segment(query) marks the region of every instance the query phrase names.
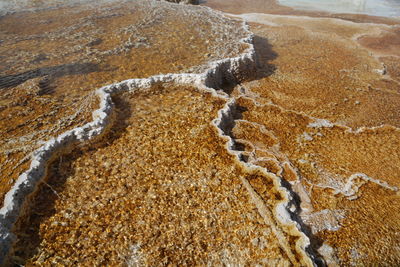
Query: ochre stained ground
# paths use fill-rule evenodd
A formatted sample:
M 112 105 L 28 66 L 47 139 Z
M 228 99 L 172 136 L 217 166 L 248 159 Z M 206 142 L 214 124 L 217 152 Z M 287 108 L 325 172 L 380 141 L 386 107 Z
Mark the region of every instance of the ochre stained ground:
M 75 127 L 80 126 L 92 120 L 91 113 L 97 106 L 97 96 L 93 93 L 99 87 L 131 78 L 140 78 L 165 73 L 190 72 L 201 72 L 206 64 L 211 61 L 239 54 L 245 48 L 237 41 L 245 35 L 240 22 L 224 18 L 201 7 L 177 5 L 173 6 L 167 3 L 150 1 L 116 1 L 102 3 L 78 4 L 9 14 L 0 18 L 0 61 L 0 160 L 0 205 L 4 196 L 21 173 L 29 167 L 31 153 L 45 141 Z
M 258 171 L 246 171 L 225 148 L 225 140 L 219 136 L 211 122 L 226 102 L 189 86 L 176 86 L 169 84 L 160 84 L 141 92 L 115 96 L 116 110 L 115 123 L 108 134 L 98 143 L 78 148 L 52 164 L 48 176 L 33 199 L 29 216 L 22 218 L 17 229 L 18 240 L 13 262 L 30 266 L 53 264 L 72 265 L 96 265 L 137 264 L 149 266 L 156 265 L 233 265 L 251 264 L 293 266 L 310 264 L 303 251 L 298 250 L 299 234 L 296 228 L 283 225 L 273 217 L 275 206 L 285 199 L 273 184 L 273 177 Z M 266 216 L 261 217 L 241 179 L 248 181 L 266 205 Z
M 188 85 L 159 84 L 147 90 L 115 96 L 116 110 L 113 124 L 106 136 L 94 143 L 80 145 L 51 163 L 48 175 L 34 196 L 26 216 L 21 217 L 15 230 L 18 239 L 11 259 L 13 263 L 31 265 L 60 264 L 64 265 L 93 264 L 201 265 L 238 264 L 282 266 L 309 264 L 299 246 L 300 234 L 297 230 L 276 220 L 275 206 L 285 198 L 272 181 L 279 176 L 297 194 L 300 220 L 309 228 L 313 249 L 318 251 L 329 265 L 400 265 L 400 194 L 400 105 L 399 20 L 357 15 L 302 12 L 277 5 L 275 1 L 209 1 L 206 5 L 235 14 L 248 21 L 253 33 L 259 69 L 252 81 L 242 82 L 231 92 L 241 110 L 231 134 L 243 152 L 243 160 L 265 168 L 269 173 L 247 170 L 226 150 L 224 138 L 220 137 L 211 122 L 225 103 L 208 93 Z M 1 152 L 1 193 L 5 194 L 19 174 L 29 166 L 29 154 L 44 140 L 91 120 L 91 112 L 97 105 L 94 90 L 101 86 L 125 79 L 172 72 L 201 72 L 207 62 L 239 54 L 245 48 L 237 41 L 245 35 L 239 23 L 197 7 L 142 1 L 115 4 L 99 3 L 96 7 L 81 5 L 1 16 L 0 116 Z M 265 209 L 262 217 L 253 195 L 260 196 Z M 249 193 L 245 186 L 247 180 L 255 192 Z M 242 14 L 262 11 L 270 14 Z
M 399 68 L 397 52 L 400 48 L 397 28 L 384 25 L 361 24 L 331 19 L 321 19 L 254 14 L 241 16 L 248 20 L 256 22 L 250 29 L 256 34 L 255 42 L 261 69 L 272 73 L 268 77 L 242 84 L 233 93 L 243 110 L 242 121 L 238 121 L 233 131 L 234 137 L 242 144 L 248 161 L 268 169 L 291 183 L 293 189 L 300 196 L 302 209 L 301 216 L 320 242 L 320 251 L 330 264 L 350 265 L 355 264 L 381 264 L 398 265 L 400 261 L 400 252 L 397 245 L 400 241 L 400 197 L 399 193 L 400 183 L 400 85 L 398 75 Z M 324 244 L 334 248 L 334 253 L 329 252 Z

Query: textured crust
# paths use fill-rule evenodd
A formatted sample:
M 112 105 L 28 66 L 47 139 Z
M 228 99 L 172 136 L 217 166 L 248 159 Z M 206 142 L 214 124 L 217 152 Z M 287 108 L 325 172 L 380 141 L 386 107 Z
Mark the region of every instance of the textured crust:
M 159 75 L 144 79 L 132 79 L 113 84 L 100 88 L 96 92 L 100 100 L 100 107 L 92 113 L 93 121 L 85 125 L 66 132 L 47 142 L 34 152 L 30 168 L 20 176 L 15 184 L 6 196 L 3 207 L 0 211 L 0 220 L 1 224 L 0 235 L 1 251 L 0 258 L 5 259 L 14 241 L 14 236 L 11 231 L 15 222 L 21 214 L 28 198 L 37 188 L 38 183 L 45 177 L 48 164 L 58 153 L 79 142 L 87 142 L 104 133 L 110 122 L 110 117 L 113 108 L 112 95 L 126 91 L 134 92 L 140 90 L 144 90 L 157 83 L 165 82 L 195 86 L 212 94 L 227 100 L 227 104 L 219 113 L 218 118 L 213 121 L 221 136 L 227 140 L 226 149 L 232 154 L 236 155 L 245 170 L 258 171 L 273 178 L 275 188 L 283 198 L 282 202 L 271 213 L 248 181 L 243 180 L 243 184 L 248 190 L 260 213 L 267 222 L 275 221 L 284 227 L 274 227 L 274 232 L 278 237 L 283 234 L 277 229 L 285 228 L 294 235 L 300 237 L 295 245 L 294 252 L 287 240 L 281 239 L 281 245 L 284 250 L 289 253 L 291 261 L 296 265 L 313 265 L 311 257 L 307 254 L 306 249 L 309 244 L 309 238 L 299 230 L 299 225 L 292 220 L 287 206 L 291 199 L 291 193 L 281 185 L 280 178 L 255 165 L 245 163 L 240 161 L 240 153 L 232 149 L 234 140 L 223 131 L 224 125 L 232 123 L 232 115 L 236 107 L 235 100 L 220 90 L 226 82 L 235 84 L 244 79 L 255 69 L 255 52 L 252 44 L 253 38 L 252 33 L 248 31 L 248 36 L 240 41 L 250 46 L 246 52 L 238 57 L 225 59 L 210 63 L 209 67 L 203 74 L 173 74 Z M 277 221 L 271 217 L 277 217 Z M 243 25 L 247 31 L 247 26 Z

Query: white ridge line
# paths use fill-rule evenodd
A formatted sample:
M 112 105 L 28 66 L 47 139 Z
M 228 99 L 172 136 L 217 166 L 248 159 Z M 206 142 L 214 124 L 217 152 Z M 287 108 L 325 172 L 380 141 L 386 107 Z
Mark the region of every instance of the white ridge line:
M 92 113 L 93 121 L 68 131 L 46 142 L 39 148 L 32 153 L 31 165 L 29 169 L 19 176 L 17 180 L 5 197 L 3 206 L 0 210 L 0 265 L 4 262 L 15 240 L 15 235 L 11 232 L 14 225 L 27 204 L 26 199 L 36 190 L 38 185 L 46 175 L 46 169 L 50 161 L 65 148 L 76 143 L 91 140 L 104 133 L 110 122 L 110 117 L 113 108 L 112 95 L 125 91 L 132 92 L 148 88 L 159 82 L 169 82 L 192 85 L 209 92 L 215 96 L 227 100 L 225 107 L 218 112 L 218 118 L 213 123 L 222 137 L 227 137 L 219 127 L 222 121 L 228 118 L 232 108 L 235 104 L 235 100 L 217 89 L 222 85 L 224 79 L 234 79 L 250 68 L 255 68 L 255 51 L 252 43 L 254 35 L 249 31 L 247 23 L 243 22 L 243 28 L 249 35 L 239 41 L 250 46 L 241 56 L 237 57 L 224 59 L 209 63 L 209 67 L 203 74 L 172 74 L 158 75 L 142 79 L 130 79 L 102 87 L 95 91 L 100 99 L 100 107 Z M 307 254 L 306 249 L 310 244 L 310 239 L 302 232 L 298 223 L 290 218 L 288 203 L 292 198 L 291 193 L 286 188 L 281 186 L 281 179 L 273 174 L 274 180 L 274 186 L 279 189 L 286 201 L 279 204 L 275 211 L 279 221 L 283 224 L 295 226 L 299 232 L 301 244 L 296 244 L 307 260 L 307 265 L 314 266 L 312 255 Z M 248 169 L 257 170 L 270 175 L 264 168 L 240 161 L 238 152 L 231 150 L 234 141 L 230 137 L 226 145 L 228 152 L 237 156 L 239 162 Z M 257 207 L 259 207 L 260 203 L 250 189 L 251 185 L 244 183 Z M 266 212 L 259 209 L 260 215 Z M 279 238 L 282 243 L 287 241 Z M 216 13 L 223 14 L 221 11 Z

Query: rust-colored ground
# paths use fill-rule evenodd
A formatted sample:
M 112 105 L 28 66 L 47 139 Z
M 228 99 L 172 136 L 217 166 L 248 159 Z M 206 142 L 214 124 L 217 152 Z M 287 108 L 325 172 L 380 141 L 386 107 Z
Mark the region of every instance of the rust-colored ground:
M 91 112 L 96 108 L 97 100 L 93 90 L 105 85 L 131 78 L 139 78 L 164 73 L 189 72 L 199 72 L 207 62 L 238 54 L 242 51 L 243 47 L 237 40 L 244 36 L 239 23 L 211 13 L 206 9 L 192 6 L 188 7 L 145 1 L 126 2 L 82 4 L 27 12 L 18 12 L 0 18 L 1 59 L 0 70 L 0 177 L 0 204 L 2 204 L 4 195 L 10 188 L 18 176 L 28 168 L 30 153 L 43 142 L 70 129 L 91 121 Z
M 217 115 L 217 111 L 223 107 L 224 101 L 190 87 L 160 84 L 143 93 L 127 94 L 114 97 L 117 109 L 115 125 L 105 139 L 97 144 L 78 149 L 52 164 L 48 177 L 32 202 L 31 215 L 22 220 L 13 261 L 28 266 L 53 264 L 70 265 L 95 265 L 138 264 L 147 266 L 158 265 L 231 265 L 254 264 L 287 266 L 308 264 L 302 252 L 297 250 L 298 231 L 281 225 L 272 215 L 274 207 L 284 198 L 273 185 L 272 177 L 256 171 L 244 171 L 232 155 L 227 152 L 224 141 L 210 123 Z M 261 217 L 240 179 L 246 179 L 266 203 L 268 219 Z
M 361 14 L 332 14 L 322 11 L 312 11 L 298 10 L 287 6 L 281 5 L 275 0 L 207 0 L 200 4 L 202 4 L 221 11 L 233 14 L 256 13 L 272 14 L 301 16 L 318 17 L 338 18 L 339 19 L 351 21 L 359 23 L 378 23 L 390 25 L 394 25 L 399 24 L 399 19 L 373 16 Z
M 83 145 L 52 163 L 48 177 L 32 200 L 31 210 L 19 222 L 16 232 L 18 239 L 12 261 L 17 264 L 38 265 L 116 264 L 179 265 L 211 264 L 288 265 L 303 264 L 304 256 L 295 245 L 300 235 L 295 229 L 281 225 L 276 219 L 273 208 L 283 197 L 272 184 L 273 174 L 287 181 L 299 197 L 300 215 L 305 225 L 310 228 L 314 249 L 319 251 L 329 265 L 400 265 L 400 194 L 400 108 L 399 21 L 362 15 L 303 12 L 280 6 L 274 1 L 209 1 L 204 4 L 234 14 L 262 12 L 276 15 L 248 14 L 240 16 L 251 23 L 259 67 L 257 79 L 238 85 L 232 93 L 242 111 L 231 133 L 243 151 L 243 159 L 267 169 L 271 175 L 247 171 L 226 151 L 225 142 L 210 123 L 225 103 L 193 87 L 167 84 L 154 86 L 149 91 L 116 96 L 116 119 L 108 135 L 95 144 Z M 19 174 L 29 166 L 29 153 L 43 140 L 91 120 L 90 112 L 98 105 L 92 91 L 103 85 L 124 79 L 170 72 L 200 72 L 207 61 L 239 54 L 244 48 L 237 41 L 243 34 L 237 23 L 192 7 L 137 1 L 116 5 L 80 6 L 9 15 L 0 18 L 1 38 L 0 95 L 1 173 L 0 192 L 5 193 Z M 262 217 L 243 186 L 247 180 L 266 206 L 267 217 Z
M 248 15 L 246 19 L 261 23 L 252 25 L 251 30 L 257 35 L 255 42 L 260 54 L 260 64 L 273 72 L 269 77 L 243 84 L 233 92 L 243 110 L 243 122 L 236 123 L 233 134 L 243 144 L 249 161 L 266 168 L 290 182 L 301 199 L 302 218 L 321 242 L 334 248 L 334 253 L 327 253 L 325 245 L 319 250 L 331 264 L 349 265 L 356 264 L 381 264 L 398 265 L 400 261 L 400 252 L 397 245 L 400 241 L 399 231 L 400 189 L 400 129 L 400 96 L 396 55 L 397 37 L 396 32 L 386 26 L 357 24 L 334 20 L 262 15 Z M 357 37 L 370 35 L 359 42 Z

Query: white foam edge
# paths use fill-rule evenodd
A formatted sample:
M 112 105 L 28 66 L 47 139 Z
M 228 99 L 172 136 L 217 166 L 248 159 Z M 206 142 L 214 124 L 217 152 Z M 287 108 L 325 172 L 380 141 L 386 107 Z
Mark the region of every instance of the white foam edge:
M 45 176 L 48 163 L 55 154 L 73 143 L 90 140 L 104 132 L 109 123 L 110 115 L 113 108 L 112 95 L 125 91 L 133 92 L 150 87 L 158 82 L 190 85 L 209 92 L 215 96 L 227 99 L 227 104 L 218 113 L 218 118 L 212 122 L 219 131 L 219 135 L 227 140 L 226 147 L 229 153 L 236 155 L 237 159 L 249 169 L 258 170 L 274 177 L 274 184 L 285 196 L 287 201 L 279 204 L 275 210 L 279 221 L 284 224 L 294 224 L 302 235 L 301 247 L 310 258 L 305 248 L 310 245 L 310 240 L 301 230 L 297 222 L 291 219 L 288 206 L 291 196 L 290 192 L 285 188 L 281 186 L 280 178 L 268 172 L 261 167 L 240 161 L 240 152 L 232 151 L 233 140 L 225 135 L 218 125 L 220 124 L 224 115 L 228 115 L 235 102 L 226 93 L 216 90 L 226 75 L 236 76 L 240 74 L 242 70 L 251 67 L 255 67 L 255 50 L 253 44 L 253 34 L 249 30 L 247 23 L 243 21 L 242 25 L 248 36 L 239 40 L 249 46 L 244 53 L 237 57 L 224 59 L 209 63 L 209 68 L 201 74 L 184 73 L 180 74 L 163 74 L 141 79 L 130 79 L 102 87 L 95 91 L 100 100 L 99 108 L 92 112 L 93 121 L 65 132 L 46 142 L 42 146 L 32 153 L 32 158 L 30 168 L 18 177 L 15 183 L 5 196 L 4 204 L 0 211 L 0 263 L 5 259 L 15 239 L 12 229 L 18 218 L 28 196 L 35 192 L 39 183 Z
M 219 110 L 217 118 L 212 121 L 212 123 L 216 128 L 220 137 L 226 140 L 225 147 L 230 155 L 234 155 L 237 161 L 244 166 L 247 171 L 258 171 L 273 178 L 274 187 L 278 189 L 285 199 L 277 205 L 273 213 L 281 224 L 295 226 L 301 235 L 299 240 L 295 245 L 302 250 L 304 254 L 308 256 L 310 260 L 310 264 L 313 264 L 314 256 L 307 253 L 306 249 L 311 243 L 309 237 L 302 231 L 299 223 L 292 219 L 289 204 L 293 198 L 292 196 L 293 192 L 290 192 L 286 187 L 282 186 L 282 182 L 281 178 L 270 172 L 265 168 L 246 162 L 241 161 L 240 158 L 242 151 L 238 151 L 231 149 L 234 145 L 234 140 L 230 136 L 226 135 L 221 128 L 221 124 L 228 118 L 231 117 L 232 109 L 234 109 L 236 100 L 234 98 L 230 98 L 222 109 Z M 258 200 L 259 196 L 254 196 L 254 190 L 248 190 L 260 214 L 263 213 L 262 209 L 266 209 L 265 204 L 261 204 L 262 201 Z
M 347 197 L 351 197 L 354 196 L 362 185 L 355 185 L 354 182 L 355 179 L 359 178 L 365 181 L 374 183 L 386 189 L 396 192 L 399 190 L 396 186 L 392 186 L 387 183 L 387 182 L 376 179 L 373 178 L 363 173 L 355 173 L 350 176 L 349 176 L 347 181 L 342 190 L 338 192 L 342 194 Z M 356 188 L 353 187 L 355 186 Z

